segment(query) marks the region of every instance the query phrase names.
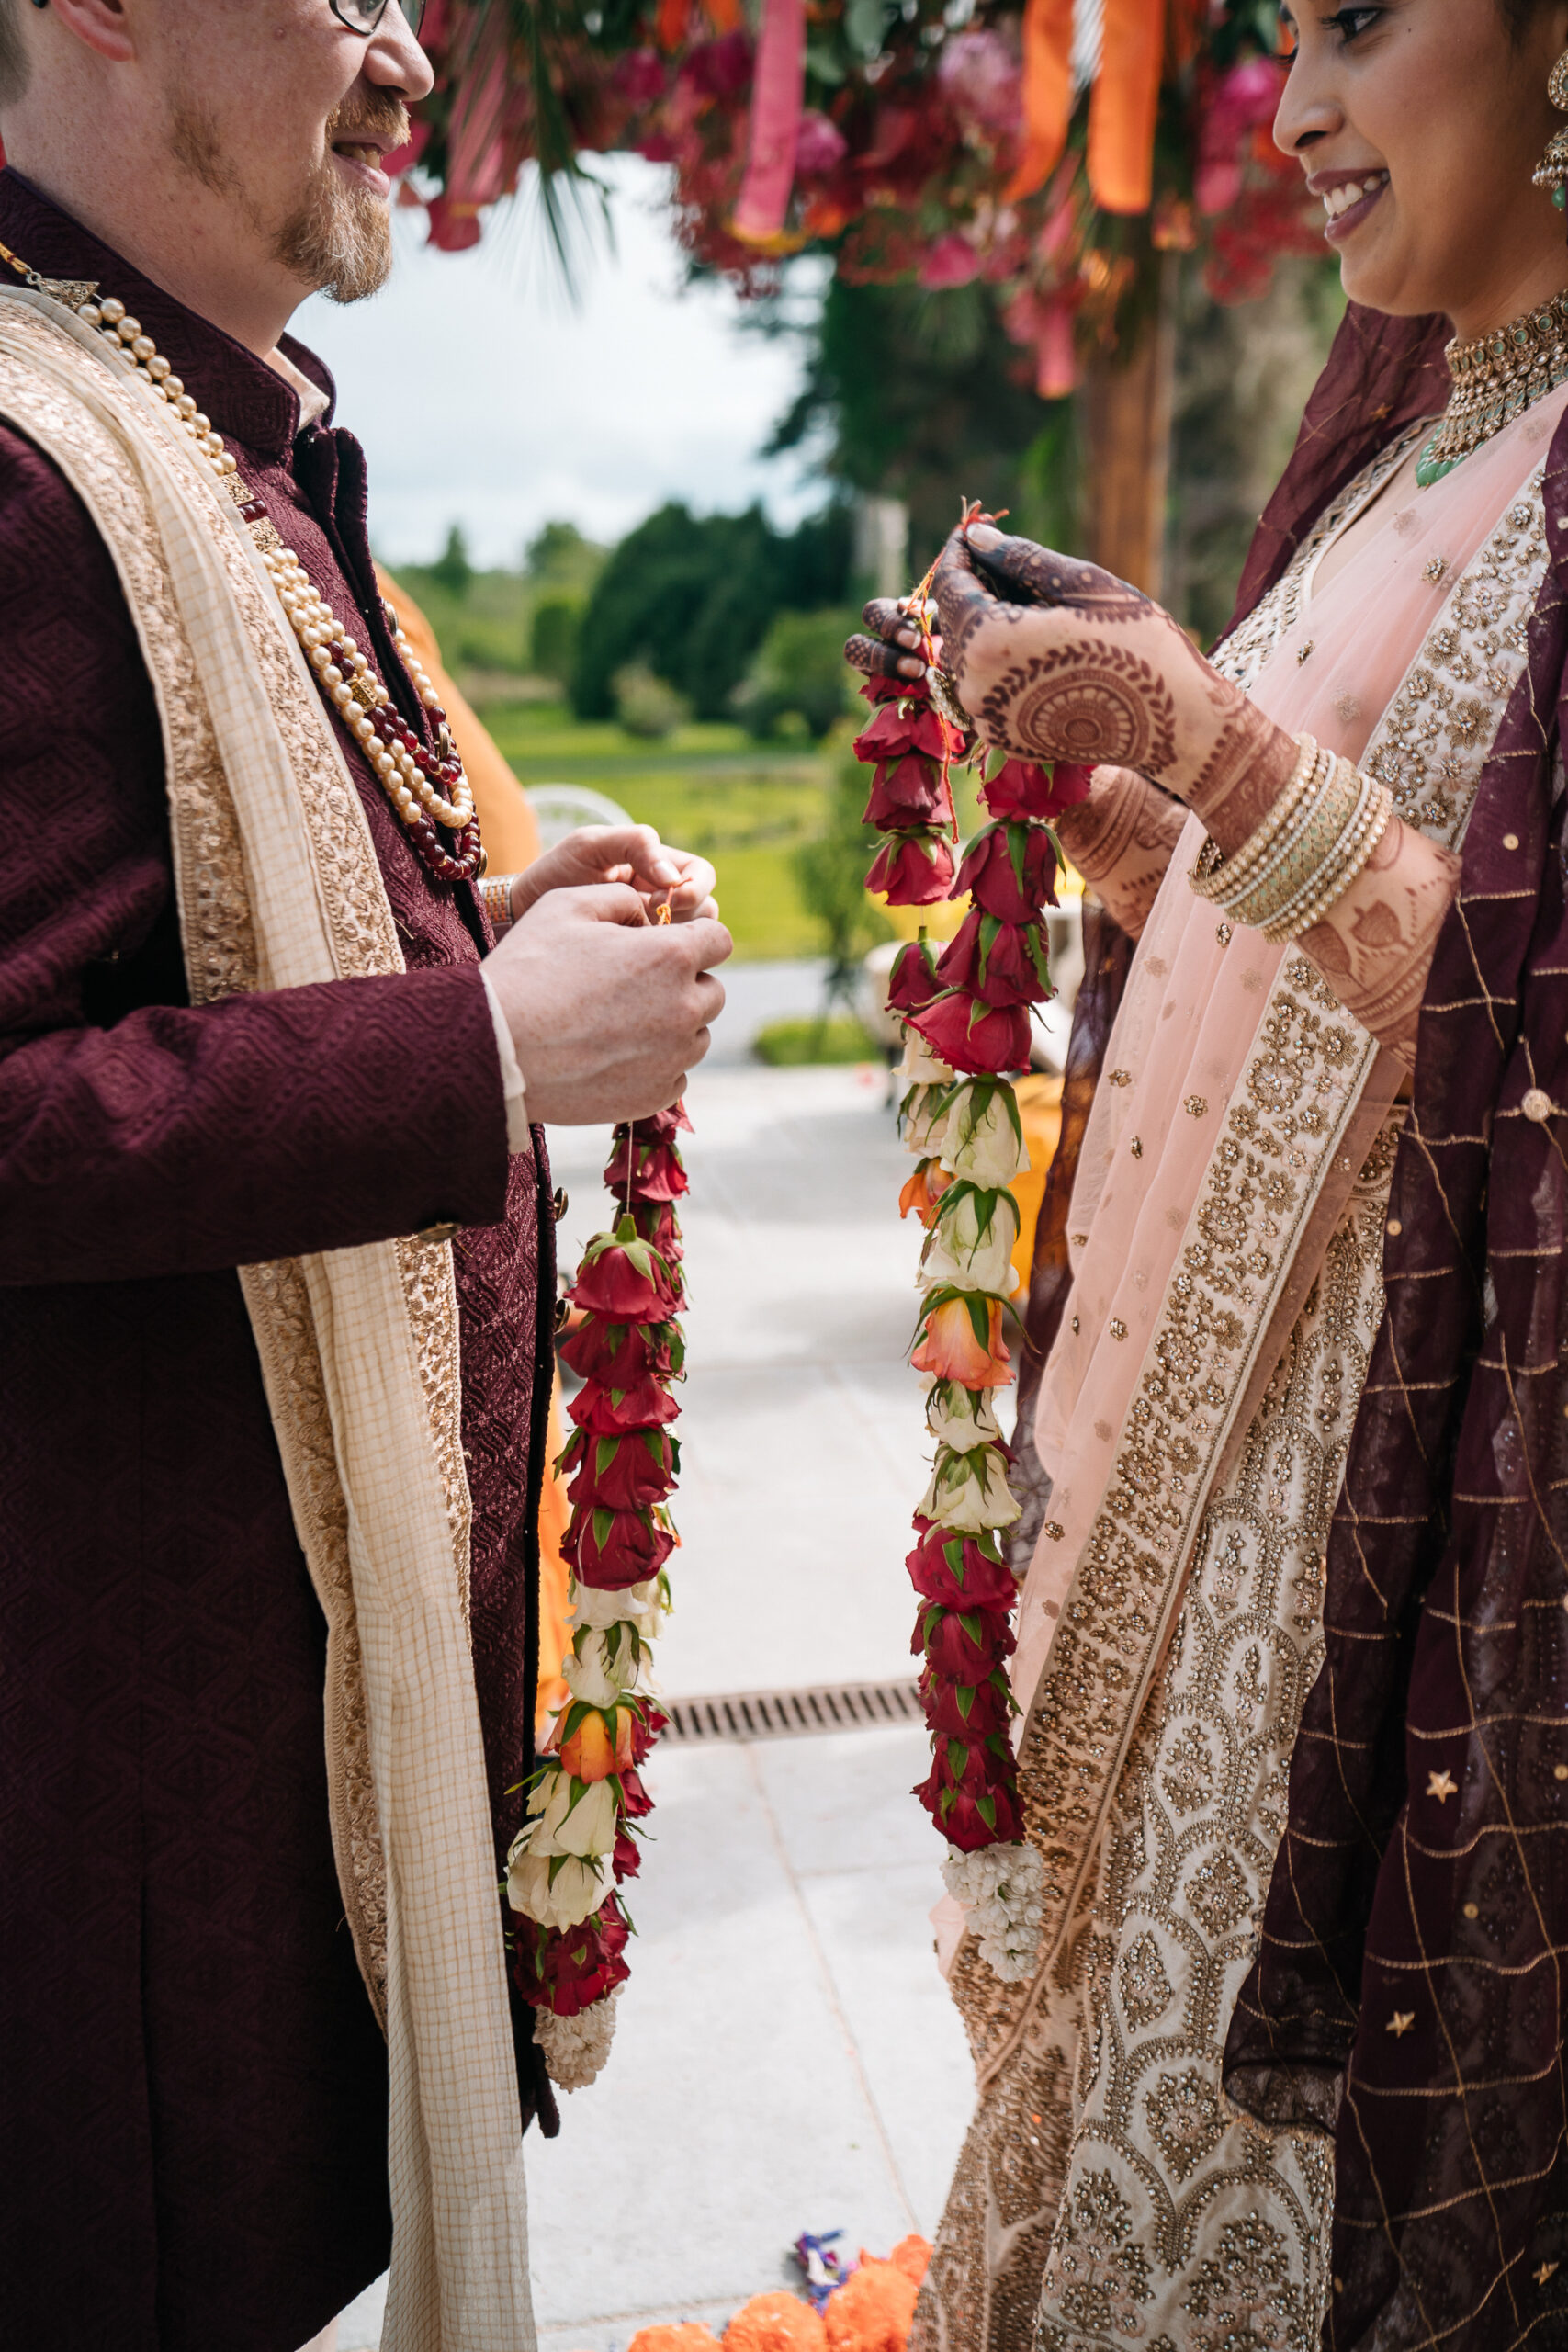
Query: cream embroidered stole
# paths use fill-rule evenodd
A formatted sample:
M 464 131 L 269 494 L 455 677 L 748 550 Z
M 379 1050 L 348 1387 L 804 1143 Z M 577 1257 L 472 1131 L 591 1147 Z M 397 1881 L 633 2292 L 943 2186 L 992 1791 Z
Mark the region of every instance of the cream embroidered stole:
M 450 1247 L 401 1239 L 240 1270 L 300 1542 L 329 1625 L 326 1736 L 334 1852 L 356 1955 L 389 2041 L 393 2254 L 384 2345 L 389 2352 L 520 2352 L 533 2345 L 520 2120 L 486 1776 L 467 1629 L 469 1504 L 461 1445 L 457 1298 Z M 191 1001 L 402 970 L 402 958 L 364 812 L 308 668 L 236 510 L 168 414 L 72 312 L 49 298 L 6 286 L 0 310 L 0 412 L 51 458 L 82 499 L 115 560 L 153 686 L 163 729 L 176 888 Z

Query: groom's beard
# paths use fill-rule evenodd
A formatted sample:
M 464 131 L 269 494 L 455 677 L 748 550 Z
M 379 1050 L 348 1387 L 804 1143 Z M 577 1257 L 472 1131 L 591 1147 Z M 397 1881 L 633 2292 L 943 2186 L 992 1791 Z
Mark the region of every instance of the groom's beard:
M 331 152 L 333 144 L 370 131 L 402 145 L 410 135 L 409 117 L 400 98 L 372 89 L 335 110 L 326 124 L 324 153 L 293 209 L 270 235 L 272 256 L 300 282 L 343 304 L 356 301 L 378 290 L 391 272 L 392 255 L 389 205 L 371 191 L 344 184 L 337 175 Z M 224 157 L 216 124 L 188 98 L 176 97 L 171 110 L 171 144 L 177 160 L 211 192 L 238 206 L 255 227 L 264 226 L 234 168 Z

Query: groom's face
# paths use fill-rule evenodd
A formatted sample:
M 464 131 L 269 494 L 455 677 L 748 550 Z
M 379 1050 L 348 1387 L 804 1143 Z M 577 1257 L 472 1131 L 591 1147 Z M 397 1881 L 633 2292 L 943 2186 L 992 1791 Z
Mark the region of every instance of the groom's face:
M 218 203 L 231 235 L 256 247 L 258 265 L 280 266 L 307 291 L 324 288 L 344 301 L 375 290 L 390 265 L 389 183 L 380 165 L 408 137 L 406 103 L 430 89 L 431 73 L 396 0 L 368 39 L 354 32 L 322 0 L 124 0 L 149 97 L 159 106 L 169 164 L 188 184 L 193 202 Z

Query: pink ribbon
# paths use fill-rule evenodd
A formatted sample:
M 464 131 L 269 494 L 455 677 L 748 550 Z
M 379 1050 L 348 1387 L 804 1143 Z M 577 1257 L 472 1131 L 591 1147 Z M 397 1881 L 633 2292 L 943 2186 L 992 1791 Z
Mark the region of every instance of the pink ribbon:
M 747 166 L 732 225 L 737 238 L 764 243 L 778 237 L 784 227 L 795 172 L 795 153 L 803 105 L 805 69 L 805 0 L 767 0 L 753 79 Z

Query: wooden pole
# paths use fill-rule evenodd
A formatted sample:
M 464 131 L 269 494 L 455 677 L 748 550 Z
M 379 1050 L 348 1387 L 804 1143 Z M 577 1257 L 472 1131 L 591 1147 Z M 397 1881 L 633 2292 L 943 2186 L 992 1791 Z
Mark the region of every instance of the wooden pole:
M 1157 303 L 1152 326 L 1128 358 L 1113 352 L 1091 362 L 1083 388 L 1088 461 L 1086 524 L 1089 553 L 1095 562 L 1157 599 L 1162 594 L 1167 501 L 1169 472 L 1176 325 L 1177 255 L 1169 253 L 1160 258 Z

